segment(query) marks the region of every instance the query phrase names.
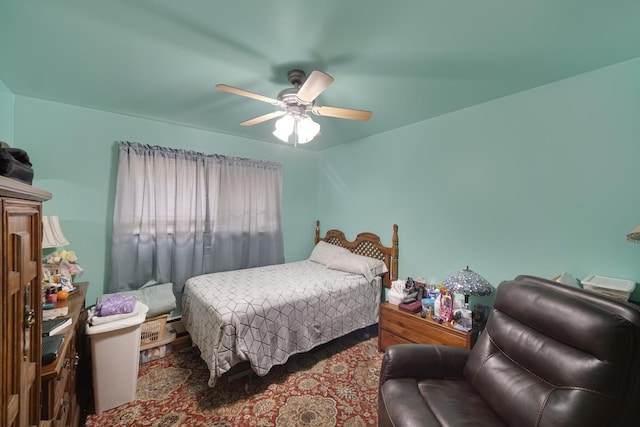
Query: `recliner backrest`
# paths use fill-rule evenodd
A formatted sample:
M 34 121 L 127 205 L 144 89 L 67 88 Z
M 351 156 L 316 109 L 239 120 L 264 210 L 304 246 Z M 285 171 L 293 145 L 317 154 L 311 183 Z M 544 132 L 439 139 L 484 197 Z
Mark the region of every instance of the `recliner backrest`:
M 637 341 L 638 327 L 631 318 L 635 316 L 632 309 L 611 309 L 609 299 L 602 304 L 598 300 L 580 289 L 570 289 L 564 285 L 542 280 L 525 280 L 521 277 L 514 281 L 506 281 L 499 285 L 494 304 L 485 330 L 472 350 L 464 370 L 465 376 L 490 407 L 510 426 L 590 426 L 623 425 L 625 394 L 630 387 L 637 356 Z
M 636 427 L 638 423 L 638 407 L 640 407 L 640 307 L 634 304 L 603 297 L 601 294 L 587 290 L 582 290 L 567 286 L 559 286 L 556 282 L 530 275 L 519 275 L 514 280 L 533 283 L 543 286 L 552 287 L 555 291 L 569 295 L 574 295 L 578 293 L 580 298 L 628 320 L 634 325 L 634 333 L 633 364 L 627 380 L 626 390 L 618 406 L 617 414 L 611 425 L 618 427 Z

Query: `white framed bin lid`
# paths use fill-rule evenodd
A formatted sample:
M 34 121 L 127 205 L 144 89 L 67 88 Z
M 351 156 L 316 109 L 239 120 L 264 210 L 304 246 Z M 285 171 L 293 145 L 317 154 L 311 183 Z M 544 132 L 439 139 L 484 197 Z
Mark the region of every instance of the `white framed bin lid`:
M 102 322 L 98 324 L 91 325 L 91 318 L 95 315 L 92 309 L 90 312 L 86 324 L 85 332 L 88 335 L 103 333 L 138 325 L 143 323 L 145 321 L 147 312 L 149 311 L 149 307 L 137 300 L 133 314 L 126 317 L 120 315 L 106 316 L 101 318 Z M 114 321 L 108 321 L 110 317 L 114 317 Z
M 628 300 L 631 293 L 635 290 L 636 283 L 632 281 L 628 280 L 609 277 L 596 275 L 589 275 L 581 281 L 582 286 L 586 289 L 597 292 L 610 297 L 624 301 Z

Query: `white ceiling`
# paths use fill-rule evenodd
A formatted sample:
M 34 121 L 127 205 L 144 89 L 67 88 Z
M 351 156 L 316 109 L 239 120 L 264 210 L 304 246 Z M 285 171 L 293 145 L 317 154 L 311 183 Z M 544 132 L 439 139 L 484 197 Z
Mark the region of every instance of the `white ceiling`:
M 336 81 L 317 98 L 320 105 L 371 110 L 374 116 L 368 123 L 314 116 L 322 127 L 321 135 L 304 148 L 322 149 L 392 130 L 409 124 L 640 56 L 640 0 L 539 0 L 531 1 L 495 0 L 320 0 L 247 0 L 225 1 L 203 0 L 0 0 L 0 80 L 15 94 L 169 122 L 283 145 L 272 134 L 273 120 L 248 128 L 238 123 L 275 110 L 274 106 L 214 89 L 219 82 L 271 97 L 290 85 L 285 76 L 290 69 L 321 70 L 333 76 Z

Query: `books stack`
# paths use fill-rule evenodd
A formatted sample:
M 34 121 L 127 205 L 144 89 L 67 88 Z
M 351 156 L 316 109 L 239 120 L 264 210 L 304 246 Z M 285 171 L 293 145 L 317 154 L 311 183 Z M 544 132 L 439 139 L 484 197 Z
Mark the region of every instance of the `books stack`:
M 72 324 L 72 317 L 58 317 L 53 319 L 45 320 L 42 323 L 42 364 L 46 365 L 56 360 L 65 338 L 63 331 Z
M 72 324 L 72 320 L 71 317 L 59 317 L 53 319 L 42 321 L 42 335 L 43 337 L 55 335 L 60 332 L 68 326 Z

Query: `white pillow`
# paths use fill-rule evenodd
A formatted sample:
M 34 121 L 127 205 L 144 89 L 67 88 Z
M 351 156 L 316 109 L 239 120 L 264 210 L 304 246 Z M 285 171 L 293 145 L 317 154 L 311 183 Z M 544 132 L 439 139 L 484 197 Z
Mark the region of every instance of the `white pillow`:
M 328 268 L 362 275 L 370 282 L 377 276 L 386 273 L 388 270 L 384 262 L 381 260 L 369 257 L 363 256 L 349 252 L 346 254 L 342 254 L 338 257 L 334 258 L 327 266 Z
M 331 244 L 321 240 L 318 243 L 313 250 L 308 260 L 322 264 L 326 266 L 335 258 L 351 253 L 349 250 L 343 247 Z

